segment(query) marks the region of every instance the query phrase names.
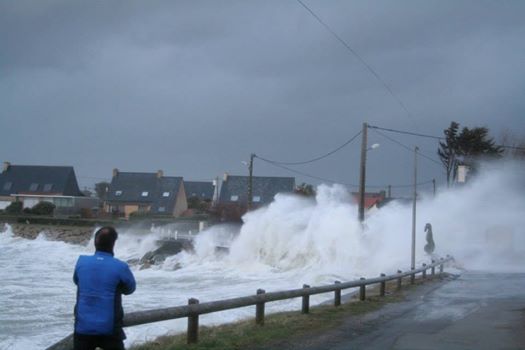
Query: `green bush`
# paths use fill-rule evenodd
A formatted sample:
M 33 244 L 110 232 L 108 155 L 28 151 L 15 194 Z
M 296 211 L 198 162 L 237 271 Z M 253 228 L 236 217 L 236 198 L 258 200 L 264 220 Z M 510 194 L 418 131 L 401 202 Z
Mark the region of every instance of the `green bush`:
M 52 215 L 56 206 L 52 203 L 44 201 L 38 203 L 31 208 L 31 213 L 35 215 Z
M 22 212 L 23 206 L 23 204 L 24 203 L 16 201 L 18 202 L 13 202 L 8 206 L 5 208 L 5 212 L 8 214 L 19 214 Z

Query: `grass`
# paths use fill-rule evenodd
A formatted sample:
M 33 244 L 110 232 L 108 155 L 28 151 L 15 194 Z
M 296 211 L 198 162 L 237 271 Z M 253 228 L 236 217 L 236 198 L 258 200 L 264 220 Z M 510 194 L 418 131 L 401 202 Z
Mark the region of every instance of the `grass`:
M 309 314 L 303 314 L 299 311 L 293 312 L 285 312 L 266 315 L 264 326 L 256 325 L 254 319 L 245 320 L 234 323 L 212 327 L 200 326 L 199 331 L 199 343 L 190 345 L 186 344 L 186 333 L 170 336 L 162 336 L 151 342 L 133 347 L 130 350 L 186 350 L 247 349 L 263 345 L 270 346 L 281 341 L 308 334 L 322 332 L 337 326 L 346 318 L 352 315 L 360 315 L 377 310 L 386 304 L 404 300 L 404 292 L 413 288 L 423 282 L 418 278 L 415 285 L 411 285 L 406 281 L 401 291 L 395 291 L 396 286 L 395 281 L 387 283 L 387 295 L 383 297 L 378 297 L 378 287 L 367 289 L 367 299 L 361 302 L 354 297 L 348 302 L 338 307 L 331 305 L 323 305 L 311 307 Z

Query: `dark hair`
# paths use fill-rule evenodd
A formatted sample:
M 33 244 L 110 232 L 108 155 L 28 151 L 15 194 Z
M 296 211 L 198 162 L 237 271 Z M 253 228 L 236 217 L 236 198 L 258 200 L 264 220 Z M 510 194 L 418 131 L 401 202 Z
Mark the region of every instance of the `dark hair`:
M 115 242 L 118 237 L 116 230 L 110 226 L 106 226 L 108 227 L 103 227 L 98 230 L 95 234 L 95 240 L 94 244 L 97 251 L 101 251 L 113 254 L 113 250 Z

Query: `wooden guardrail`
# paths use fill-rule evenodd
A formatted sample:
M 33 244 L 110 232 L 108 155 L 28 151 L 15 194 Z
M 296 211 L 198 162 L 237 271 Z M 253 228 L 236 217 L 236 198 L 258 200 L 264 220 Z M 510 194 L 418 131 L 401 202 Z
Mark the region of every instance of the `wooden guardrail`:
M 265 304 L 270 302 L 302 297 L 302 313 L 309 313 L 309 296 L 318 294 L 334 292 L 334 306 L 339 306 L 341 302 L 341 290 L 359 287 L 359 299 L 362 301 L 366 299 L 366 286 L 370 285 L 379 284 L 379 296 L 385 296 L 386 282 L 397 280 L 397 288 L 401 290 L 403 278 L 410 277 L 410 283 L 414 285 L 416 274 L 421 273 L 423 279 L 427 278 L 427 269 L 433 277 L 436 273 L 435 269 L 439 266 L 439 273 L 443 272 L 444 264 L 454 259 L 447 255 L 446 259 L 442 258 L 428 265 L 424 264 L 420 268 L 403 272 L 398 270 L 396 274 L 388 275 L 382 274 L 376 278 L 362 279 L 346 282 L 335 281 L 334 284 L 314 287 L 306 285 L 299 289 L 266 293 L 263 289 L 258 289 L 255 295 L 202 303 L 193 297 L 188 300 L 188 305 L 128 313 L 124 318 L 124 327 L 128 327 L 174 319 L 188 318 L 187 337 L 187 343 L 198 343 L 199 315 L 249 306 L 256 306 L 255 322 L 260 325 L 264 325 Z M 46 350 L 73 350 L 73 334 L 47 348 Z

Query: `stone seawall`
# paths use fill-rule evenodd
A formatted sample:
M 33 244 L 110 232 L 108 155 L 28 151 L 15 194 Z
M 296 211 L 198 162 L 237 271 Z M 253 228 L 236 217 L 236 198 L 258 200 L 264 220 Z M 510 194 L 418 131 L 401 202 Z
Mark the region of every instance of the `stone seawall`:
M 11 224 L 12 232 L 16 235 L 28 239 L 34 239 L 41 233 L 45 234 L 49 239 L 67 242 L 67 243 L 80 244 L 86 244 L 91 238 L 94 231 L 94 227 L 63 226 L 47 225 L 21 224 Z

